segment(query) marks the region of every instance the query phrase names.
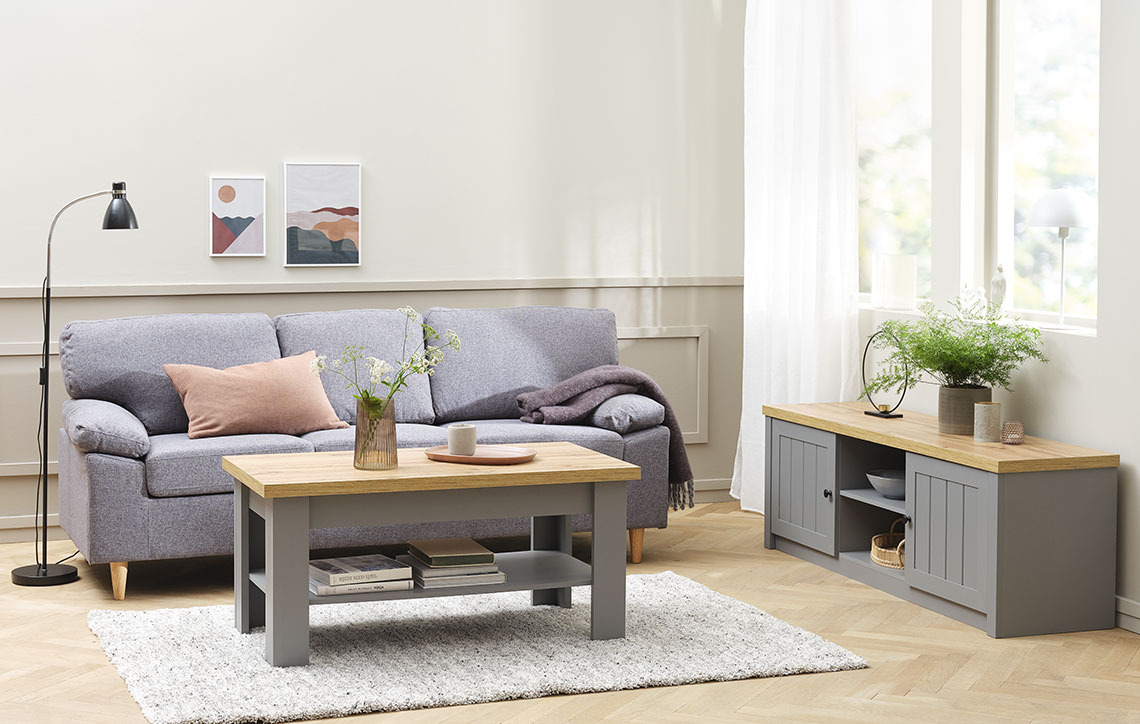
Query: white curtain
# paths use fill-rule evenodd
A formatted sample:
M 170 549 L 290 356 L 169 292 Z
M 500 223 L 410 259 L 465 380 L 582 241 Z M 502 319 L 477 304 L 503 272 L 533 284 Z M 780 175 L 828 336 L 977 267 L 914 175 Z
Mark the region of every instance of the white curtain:
M 731 491 L 744 509 L 762 512 L 765 461 L 763 404 L 852 400 L 858 395 L 858 241 L 857 152 L 849 4 L 843 0 L 748 0 L 745 31 L 745 228 L 743 406 L 740 434 Z

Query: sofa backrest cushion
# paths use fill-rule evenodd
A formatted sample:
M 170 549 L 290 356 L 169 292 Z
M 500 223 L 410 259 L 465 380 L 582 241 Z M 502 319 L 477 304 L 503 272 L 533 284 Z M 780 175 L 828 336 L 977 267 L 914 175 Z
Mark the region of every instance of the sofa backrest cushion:
M 266 314 L 178 314 L 71 322 L 64 327 L 60 337 L 60 359 L 66 391 L 73 398 L 102 399 L 119 405 L 137 416 L 150 435 L 183 432 L 188 430 L 188 419 L 178 393 L 161 366 L 171 363 L 192 364 L 220 368 L 276 359 L 281 357 L 272 321 Z
M 364 356 L 373 356 L 396 365 L 402 353 L 408 355 L 423 348 L 423 335 L 420 325 L 422 317 L 410 320 L 399 310 L 359 309 L 353 310 L 302 313 L 282 315 L 275 318 L 276 333 L 282 355 L 289 356 L 312 350 L 333 360 L 342 356 L 347 345 L 360 345 L 364 347 Z M 395 396 L 395 414 L 398 422 L 431 424 L 434 420 L 429 382 L 423 374 L 409 377 L 408 385 Z M 325 372 L 320 377 L 335 412 L 340 420 L 355 424 L 356 401 L 343 378 L 330 372 Z M 403 350 L 405 322 L 409 329 L 408 348 Z M 367 382 L 367 371 L 362 369 L 360 381 Z
M 500 309 L 462 309 L 432 308 L 425 313 L 425 322 L 442 333 L 447 329 L 454 330 L 460 338 L 461 350 L 449 352 L 429 380 L 437 424 L 458 420 L 507 418 L 520 417 L 515 398 L 521 393 L 547 387 L 593 367 L 619 363 L 615 316 L 610 310 L 532 306 Z

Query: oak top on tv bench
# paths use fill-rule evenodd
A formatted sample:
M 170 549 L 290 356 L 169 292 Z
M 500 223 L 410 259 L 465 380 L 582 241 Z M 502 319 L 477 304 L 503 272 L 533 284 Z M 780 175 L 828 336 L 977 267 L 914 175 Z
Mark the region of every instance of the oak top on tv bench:
M 222 457 L 222 468 L 263 498 L 272 498 L 389 492 L 616 481 L 640 479 L 640 467 L 565 441 L 526 444 L 539 453 L 531 462 L 514 465 L 474 465 L 433 461 L 427 458 L 422 447 L 398 449 L 399 463 L 396 469 L 378 471 L 358 470 L 353 467 L 353 451 L 242 455 Z
M 939 459 L 995 473 L 1006 473 L 1088 469 L 1118 467 L 1120 462 L 1118 455 L 1026 435 L 1023 445 L 975 442 L 971 436 L 938 433 L 937 417 L 903 410 L 904 418 L 886 419 L 863 414 L 871 407 L 863 402 L 763 405 L 763 414 L 770 417 Z

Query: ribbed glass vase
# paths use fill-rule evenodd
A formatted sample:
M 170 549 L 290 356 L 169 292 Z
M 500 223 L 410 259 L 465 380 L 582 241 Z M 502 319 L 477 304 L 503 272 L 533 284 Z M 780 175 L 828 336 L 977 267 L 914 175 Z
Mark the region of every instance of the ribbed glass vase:
M 396 432 L 393 399 L 381 410 L 358 399 L 357 404 L 357 421 L 355 435 L 354 468 L 366 470 L 384 470 L 397 468 L 398 463 Z

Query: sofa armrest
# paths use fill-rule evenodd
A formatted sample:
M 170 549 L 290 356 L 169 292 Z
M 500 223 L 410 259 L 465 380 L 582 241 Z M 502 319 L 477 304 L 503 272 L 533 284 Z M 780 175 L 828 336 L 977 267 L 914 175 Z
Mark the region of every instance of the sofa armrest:
M 665 417 L 665 407 L 647 396 L 631 393 L 611 397 L 594 410 L 589 421 L 593 426 L 610 430 L 623 435 L 661 425 Z
M 642 468 L 640 480 L 629 482 L 627 488 L 627 528 L 665 528 L 668 520 L 669 462 L 670 430 L 665 426 L 656 426 L 647 429 L 623 435 L 624 447 L 623 459 Z
M 146 496 L 145 465 L 144 461 L 118 455 L 82 452 L 70 439 L 62 427 L 58 433 L 59 524 L 91 564 L 150 559 L 150 509 L 152 501 Z
M 89 453 L 101 453 L 133 458 L 143 458 L 150 450 L 150 440 L 146 430 L 140 420 L 123 407 L 107 401 L 91 399 L 73 399 L 64 401 L 62 408 L 62 421 L 68 437 L 79 450 Z

